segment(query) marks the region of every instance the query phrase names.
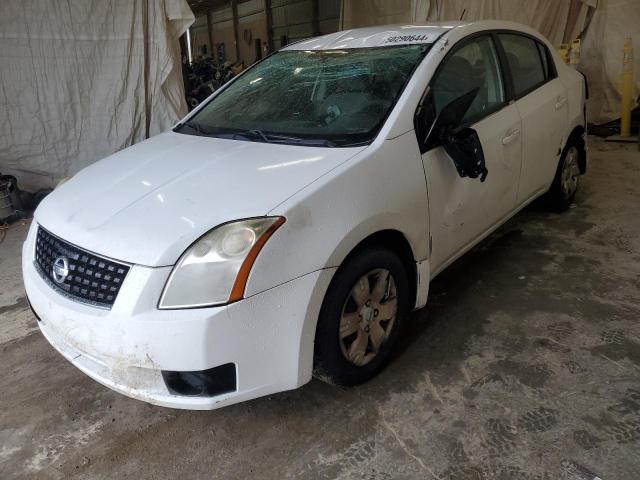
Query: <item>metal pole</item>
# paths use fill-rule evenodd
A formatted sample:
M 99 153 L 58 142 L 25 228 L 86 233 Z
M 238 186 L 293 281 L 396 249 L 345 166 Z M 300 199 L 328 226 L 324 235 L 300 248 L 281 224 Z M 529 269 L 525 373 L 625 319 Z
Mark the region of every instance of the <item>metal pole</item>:
M 621 98 L 620 134 L 607 137 L 606 141 L 611 142 L 638 143 L 640 150 L 640 135 L 631 137 L 631 115 L 634 102 L 633 98 L 633 47 L 631 38 L 625 38 L 624 44 L 623 69 L 622 73 Z
M 237 0 L 231 0 L 231 4 L 233 21 L 233 27 L 235 43 L 235 47 L 236 61 L 239 62 L 240 60 L 240 47 L 238 29 L 238 17 L 237 4 Z
M 320 34 L 319 19 L 319 0 L 312 0 L 312 24 L 313 36 L 319 36 Z
M 212 15 L 212 11 L 209 7 L 209 9 L 207 9 L 207 25 L 208 31 L 209 49 L 209 53 L 211 57 L 211 58 L 215 58 L 214 46 L 213 37 L 213 28 Z
M 269 52 L 274 52 L 273 26 L 273 20 L 272 13 L 271 0 L 264 0 L 264 5 L 266 22 L 267 32 L 267 41 Z

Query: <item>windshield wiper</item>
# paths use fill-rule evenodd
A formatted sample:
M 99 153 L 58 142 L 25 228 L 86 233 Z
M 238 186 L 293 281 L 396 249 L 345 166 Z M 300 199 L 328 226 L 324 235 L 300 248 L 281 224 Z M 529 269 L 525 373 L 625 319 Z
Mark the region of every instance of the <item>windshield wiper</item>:
M 260 130 L 255 129 L 251 129 L 245 131 L 233 133 L 231 138 L 235 138 L 237 136 L 242 136 L 246 138 L 255 138 L 257 137 L 266 143 L 270 143 L 272 141 Z
M 336 146 L 335 142 L 331 141 L 327 139 L 309 139 L 297 137 L 289 137 L 283 136 L 281 137 L 277 137 L 277 141 L 298 145 L 315 146 L 332 147 Z
M 181 124 L 177 129 L 181 129 L 186 126 L 186 127 L 190 128 L 198 133 L 198 134 L 203 135 L 207 135 L 204 131 L 201 125 L 195 122 L 191 121 L 185 121 L 185 122 Z
M 299 137 L 276 134 L 268 134 L 267 136 L 272 142 L 287 143 L 301 145 L 333 147 L 335 143 L 327 139 L 316 139 Z
M 239 137 L 254 139 L 268 143 L 282 143 L 298 145 L 316 145 L 329 147 L 334 146 L 334 143 L 325 139 L 309 139 L 284 135 L 268 133 L 264 133 L 263 131 L 256 129 L 252 129 L 232 134 L 232 138 Z
M 177 128 L 189 127 L 200 135 L 234 139 L 239 138 L 243 138 L 252 141 L 258 141 L 268 143 L 276 143 L 298 145 L 332 147 L 336 146 L 335 142 L 325 139 L 319 139 L 307 138 L 283 135 L 278 134 L 266 133 L 258 129 L 252 129 L 230 133 L 211 131 L 207 131 L 203 125 L 191 121 L 187 121 Z

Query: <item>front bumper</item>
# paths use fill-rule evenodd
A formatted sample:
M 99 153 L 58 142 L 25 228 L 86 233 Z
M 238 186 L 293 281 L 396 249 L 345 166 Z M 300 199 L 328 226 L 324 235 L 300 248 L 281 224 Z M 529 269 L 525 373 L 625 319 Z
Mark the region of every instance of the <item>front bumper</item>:
M 25 242 L 23 253 L 23 273 L 26 291 L 33 309 L 40 318 L 39 326 L 44 336 L 64 357 L 93 379 L 125 395 L 161 406 L 192 409 L 211 409 L 301 386 L 312 378 L 313 344 L 316 321 L 324 293 L 334 270 L 314 272 L 228 306 L 181 310 L 157 310 L 157 301 L 172 267 L 153 268 L 132 266 L 111 311 L 76 302 L 54 291 L 40 276 L 33 264 L 34 227 Z M 183 396 L 170 393 L 162 377 L 162 371 L 201 371 L 233 362 L 236 368 L 236 390 L 213 397 Z

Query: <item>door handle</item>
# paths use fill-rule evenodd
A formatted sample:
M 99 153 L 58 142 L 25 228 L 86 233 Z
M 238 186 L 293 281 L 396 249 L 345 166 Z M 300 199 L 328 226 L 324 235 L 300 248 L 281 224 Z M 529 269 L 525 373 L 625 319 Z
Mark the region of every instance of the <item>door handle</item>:
M 517 129 L 513 131 L 513 132 L 502 138 L 502 145 L 506 145 L 514 141 L 518 138 L 520 134 L 520 131 L 521 130 Z
M 558 110 L 563 107 L 566 103 L 567 102 L 567 98 L 565 97 L 558 97 L 555 105 L 555 109 Z

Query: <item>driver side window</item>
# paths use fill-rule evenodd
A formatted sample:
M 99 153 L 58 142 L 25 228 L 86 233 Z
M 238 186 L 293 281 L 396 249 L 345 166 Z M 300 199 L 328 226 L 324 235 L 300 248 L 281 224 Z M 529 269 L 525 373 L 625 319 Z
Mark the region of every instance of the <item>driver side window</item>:
M 462 123 L 468 125 L 472 124 L 500 108 L 505 101 L 505 93 L 499 66 L 498 58 L 492 38 L 488 36 L 483 36 L 473 40 L 459 48 L 447 58 L 431 84 L 431 88 L 433 96 L 433 106 L 436 117 L 443 108 L 453 101 L 473 90 L 478 89 L 476 96 L 463 118 Z

